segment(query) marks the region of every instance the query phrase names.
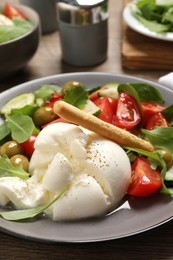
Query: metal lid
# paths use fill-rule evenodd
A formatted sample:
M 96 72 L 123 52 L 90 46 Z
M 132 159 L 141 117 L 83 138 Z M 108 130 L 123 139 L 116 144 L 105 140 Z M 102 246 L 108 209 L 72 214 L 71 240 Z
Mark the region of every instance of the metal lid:
M 58 14 L 59 20 L 64 22 L 66 23 L 80 25 L 86 25 L 98 23 L 108 18 L 108 0 L 61 0 L 57 2 L 58 10 Z

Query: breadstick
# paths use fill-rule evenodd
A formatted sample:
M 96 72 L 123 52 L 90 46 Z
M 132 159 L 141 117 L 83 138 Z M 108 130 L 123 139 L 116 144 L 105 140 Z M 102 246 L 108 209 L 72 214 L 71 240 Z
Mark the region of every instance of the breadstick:
M 151 143 L 140 138 L 123 129 L 120 128 L 103 121 L 96 117 L 77 108 L 63 101 L 57 101 L 54 105 L 54 111 L 57 115 L 66 120 L 81 126 L 98 134 L 119 144 L 120 145 L 129 147 L 138 148 L 151 152 L 155 150 Z

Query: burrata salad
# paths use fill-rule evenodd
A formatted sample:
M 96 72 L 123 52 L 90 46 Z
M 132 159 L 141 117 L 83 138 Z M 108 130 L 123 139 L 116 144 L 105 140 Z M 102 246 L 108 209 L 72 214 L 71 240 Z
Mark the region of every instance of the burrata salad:
M 82 83 L 77 81 L 66 82 L 62 87 L 55 84 L 42 85 L 34 92 L 23 93 L 14 97 L 4 104 L 1 109 L 2 122 L 0 126 L 0 138 L 1 142 L 0 153 L 0 193 L 1 217 L 8 220 L 20 220 L 32 218 L 36 216 L 48 217 L 54 221 L 70 221 L 102 216 L 115 210 L 121 203 L 123 199 L 128 199 L 128 196 L 139 197 L 151 196 L 156 193 L 160 192 L 164 195 L 172 196 L 173 166 L 173 139 L 172 135 L 173 111 L 173 105 L 166 105 L 159 91 L 150 85 L 142 83 L 123 83 L 111 82 L 101 86 L 96 86 L 90 89 Z M 99 122 L 105 122 L 119 128 L 133 136 L 147 140 L 154 148 L 153 152 L 137 147 L 130 147 L 128 141 L 124 146 L 120 139 L 117 143 L 100 135 L 96 131 L 92 131 L 58 116 L 55 108 L 61 100 L 100 120 Z

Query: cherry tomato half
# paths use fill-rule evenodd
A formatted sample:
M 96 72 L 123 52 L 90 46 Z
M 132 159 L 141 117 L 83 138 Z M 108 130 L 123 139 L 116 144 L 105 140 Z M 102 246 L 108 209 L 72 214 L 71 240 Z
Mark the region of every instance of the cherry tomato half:
M 140 108 L 137 102 L 134 97 L 129 94 L 125 92 L 121 92 L 120 95 L 117 106 L 117 110 L 116 112 L 114 124 L 119 127 L 122 128 L 124 128 L 128 130 L 132 129 L 136 126 L 138 125 L 142 118 L 142 116 Z
M 26 19 L 23 14 L 22 14 L 14 7 L 9 4 L 6 3 L 4 7 L 4 15 L 11 19 L 14 17 L 16 17 L 22 19 Z
M 138 197 L 143 197 L 148 196 L 154 193 L 160 188 L 162 184 L 162 180 L 160 174 L 161 173 L 157 170 L 154 170 L 151 168 L 149 160 L 143 157 L 139 156 L 138 155 L 132 165 L 132 179 L 127 193 L 130 195 Z
M 31 156 L 32 156 L 33 153 L 35 149 L 34 146 L 35 141 L 37 137 L 37 135 L 33 134 L 28 140 L 22 143 L 21 144 L 22 148 L 26 154 L 26 155 Z
M 160 126 L 167 127 L 169 126 L 169 124 L 166 119 L 163 115 L 163 114 L 159 112 L 160 113 L 157 113 L 150 117 L 148 120 L 146 127 L 147 130 L 151 130 L 155 129 L 155 128 Z
M 105 97 L 101 97 L 99 98 L 94 101 L 95 105 L 99 107 L 101 111 L 101 112 L 97 117 L 104 121 L 112 124 L 113 117 L 114 115 L 113 110 L 109 101 L 109 98 Z
M 166 106 L 162 104 L 160 104 L 153 102 L 141 102 L 144 118 L 144 127 L 146 127 L 148 121 L 150 117 L 151 117 L 155 114 L 162 111 L 162 110 L 166 108 Z

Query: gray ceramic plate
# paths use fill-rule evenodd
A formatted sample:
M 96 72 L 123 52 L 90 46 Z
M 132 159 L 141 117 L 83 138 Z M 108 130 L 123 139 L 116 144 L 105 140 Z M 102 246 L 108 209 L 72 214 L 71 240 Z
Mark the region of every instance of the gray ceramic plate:
M 11 222 L 0 219 L 0 231 L 13 235 L 17 237 L 21 237 L 25 239 L 46 242 L 66 242 L 70 243 L 81 242 L 91 242 L 111 240 L 131 236 L 151 229 L 170 221 L 173 217 L 173 200 L 169 197 L 158 194 L 148 198 L 138 199 L 130 199 L 126 201 L 115 211 L 105 217 L 81 221 L 71 222 L 53 222 L 47 219 L 41 218 L 31 222 Z M 155 83 L 141 79 L 122 75 L 117 75 L 101 73 L 72 73 L 70 74 L 65 74 L 52 76 L 28 82 L 4 92 L 0 94 L 0 102 L 1 106 L 8 100 L 17 94 L 29 91 L 35 91 L 40 85 L 50 83 L 56 83 L 60 85 L 68 81 L 75 80 L 85 83 L 87 86 L 92 87 L 113 81 L 120 82 L 145 82 L 151 84 L 160 90 L 163 96 L 168 103 L 171 103 L 173 99 L 173 91 L 163 87 Z

